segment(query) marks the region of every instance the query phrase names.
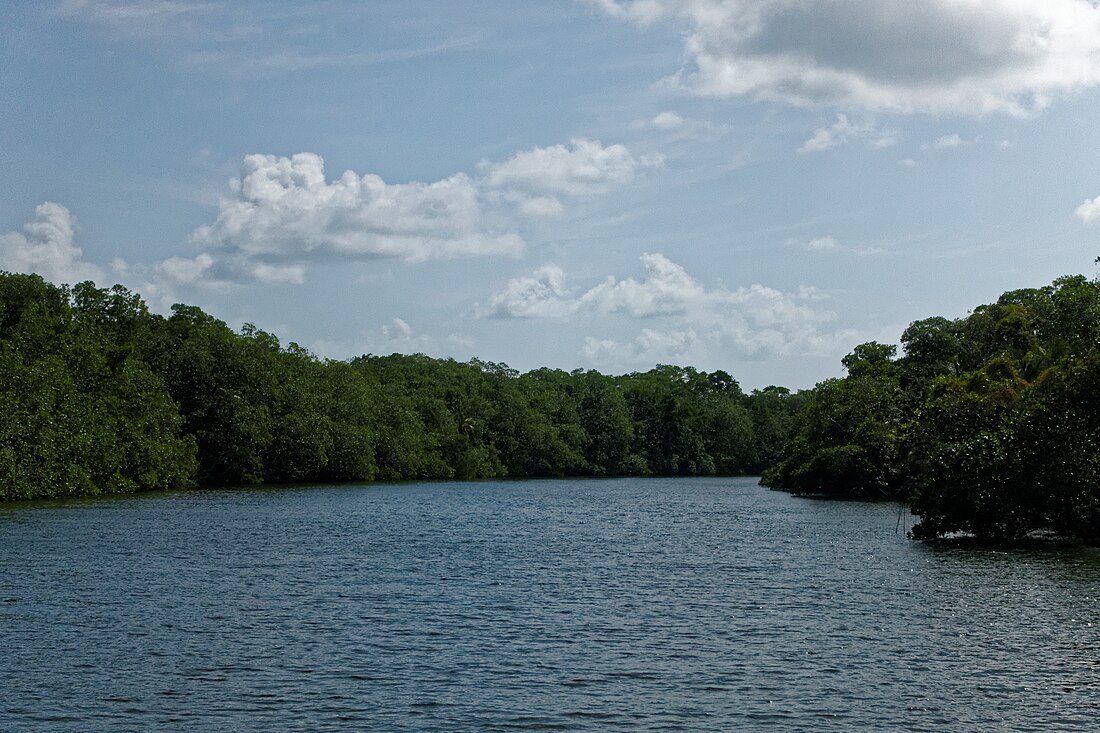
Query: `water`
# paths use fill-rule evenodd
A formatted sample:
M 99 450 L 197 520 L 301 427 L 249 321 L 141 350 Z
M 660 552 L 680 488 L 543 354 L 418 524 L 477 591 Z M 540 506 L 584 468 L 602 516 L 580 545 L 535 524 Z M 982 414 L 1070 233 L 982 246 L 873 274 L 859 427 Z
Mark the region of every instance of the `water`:
M 0 731 L 509 731 L 513 730 L 1014 731 L 1096 729 L 1100 707 L 1100 552 L 1089 548 L 1043 547 L 1006 551 L 965 547 L 926 547 L 896 534 L 898 507 L 801 499 L 759 488 L 752 479 L 502 482 L 186 492 L 57 504 L 0 506 Z

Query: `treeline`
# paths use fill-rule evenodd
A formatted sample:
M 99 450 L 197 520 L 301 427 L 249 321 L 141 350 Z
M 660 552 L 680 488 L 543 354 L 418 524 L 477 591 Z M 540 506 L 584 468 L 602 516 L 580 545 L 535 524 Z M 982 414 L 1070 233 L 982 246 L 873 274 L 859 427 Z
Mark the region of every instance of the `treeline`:
M 433 359 L 422 355 L 365 356 L 346 362 L 319 359 L 293 343 L 284 348 L 274 336 L 247 324 L 239 333 L 194 306 L 176 305 L 168 318 L 152 313 L 137 295 L 121 287 L 101 289 L 88 281 L 71 287 L 49 284 L 36 275 L 0 274 L 0 500 L 126 492 L 184 486 L 282 482 L 570 476 L 755 474 L 779 459 L 794 428 L 801 397 L 776 386 L 745 395 L 730 374 L 669 366 L 613 378 L 593 371 L 540 369 L 522 375 L 502 364 Z
M 798 430 L 784 459 L 763 474 L 764 484 L 794 492 L 908 500 L 919 520 L 912 533 L 922 540 L 957 533 L 998 540 L 1016 539 L 1044 531 L 1100 543 L 1100 282 L 1070 275 L 1042 288 L 1011 291 L 962 319 L 929 318 L 911 323 L 900 339 L 905 353 L 898 359 L 895 347 L 872 342 L 858 346 L 843 361 L 848 376 L 824 381 L 807 395 Z

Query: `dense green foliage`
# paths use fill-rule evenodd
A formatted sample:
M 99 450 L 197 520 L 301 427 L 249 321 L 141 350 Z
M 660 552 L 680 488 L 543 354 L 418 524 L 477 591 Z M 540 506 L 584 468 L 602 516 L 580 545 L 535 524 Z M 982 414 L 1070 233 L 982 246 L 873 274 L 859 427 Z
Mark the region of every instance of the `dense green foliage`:
M 730 374 L 667 366 L 615 378 L 590 371 L 537 370 L 521 375 L 503 364 L 433 359 L 422 355 L 363 356 L 348 362 L 320 360 L 294 344 L 284 347 L 272 335 L 247 324 L 239 333 L 195 307 L 176 305 L 168 318 L 150 312 L 137 296 L 120 287 L 102 291 L 90 283 L 60 288 L 31 275 L 0 274 L 0 499 L 71 496 L 199 484 L 502 477 L 738 474 L 759 472 L 784 452 L 801 398 L 775 386 L 746 396 Z
M 873 343 L 860 345 L 843 361 L 849 375 L 820 383 L 808 396 L 788 453 L 763 478 L 765 484 L 801 493 L 819 493 L 870 498 L 908 498 L 920 520 L 912 534 L 921 539 L 961 533 L 989 539 L 1019 539 L 1040 530 L 1100 542 L 1100 282 L 1076 276 L 1061 278 L 1048 287 L 1007 292 L 996 303 L 980 306 L 963 319 L 930 318 L 912 323 L 901 336 L 905 356 L 897 359 L 894 347 Z
M 0 276 L 0 498 L 13 499 L 172 487 L 188 480 L 196 469 L 194 440 L 180 432 L 182 420 L 160 377 L 143 356 L 151 345 L 150 315 L 141 301 L 122 289 L 103 291 L 86 284 L 70 290 L 54 287 L 33 276 Z
M 500 363 L 435 359 L 422 355 L 363 356 L 347 362 L 323 360 L 248 324 L 239 333 L 193 306 L 176 305 L 168 318 L 150 312 L 138 296 L 120 287 L 99 290 L 91 283 L 57 287 L 34 275 L 0 274 L 0 500 L 72 496 L 184 486 L 281 482 L 572 476 L 763 474 L 763 483 L 795 492 L 865 498 L 907 499 L 920 519 L 913 536 L 926 539 L 959 533 L 994 539 L 1017 539 L 1040 530 L 1100 542 L 1100 283 L 1081 276 L 1061 278 L 1048 287 L 1014 291 L 958 320 L 935 317 L 913 322 L 902 335 L 903 356 L 892 345 L 861 343 L 842 361 L 848 375 L 797 395 L 777 386 L 745 394 L 729 373 L 671 366 L 615 377 L 593 371 L 540 369 L 521 374 Z

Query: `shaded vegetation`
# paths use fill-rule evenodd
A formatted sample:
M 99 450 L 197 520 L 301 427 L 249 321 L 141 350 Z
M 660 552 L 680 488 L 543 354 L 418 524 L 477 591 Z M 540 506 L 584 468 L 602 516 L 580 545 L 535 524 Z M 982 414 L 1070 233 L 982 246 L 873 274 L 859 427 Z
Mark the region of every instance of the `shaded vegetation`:
M 875 343 L 859 345 L 844 361 L 848 376 L 823 382 L 808 394 L 797 432 L 781 461 L 763 473 L 764 484 L 792 491 L 869 498 L 907 499 L 920 519 L 912 535 L 924 539 L 962 533 L 985 539 L 1012 540 L 1043 531 L 1100 543 L 1100 283 L 1081 276 L 1062 277 L 1047 287 L 1007 292 L 996 303 L 979 306 L 968 317 L 954 320 L 937 317 L 913 322 L 900 337 L 905 354 L 897 359 L 894 347 Z
M 745 395 L 730 374 L 669 366 L 613 378 L 593 371 L 540 369 L 522 375 L 504 365 L 474 359 L 466 364 L 419 355 L 363 356 L 347 362 L 321 360 L 295 344 L 284 346 L 272 335 L 247 324 L 239 333 L 194 306 L 176 305 L 168 318 L 150 312 L 138 296 L 123 288 L 99 289 L 90 283 L 60 288 L 32 275 L 0 274 L 0 500 L 29 499 L 188 486 L 279 482 L 570 476 L 754 474 L 783 454 L 802 398 L 776 387 Z

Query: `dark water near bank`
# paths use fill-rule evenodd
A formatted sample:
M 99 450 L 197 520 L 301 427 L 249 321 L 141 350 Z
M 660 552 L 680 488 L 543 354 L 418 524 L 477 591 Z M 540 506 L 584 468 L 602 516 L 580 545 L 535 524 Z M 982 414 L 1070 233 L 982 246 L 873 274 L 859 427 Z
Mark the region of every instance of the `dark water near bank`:
M 178 493 L 53 505 L 0 506 L 0 731 L 690 730 L 845 731 L 857 730 L 972 731 L 1100 730 L 1100 551 L 1052 546 L 1015 550 L 923 546 L 896 534 L 897 506 L 812 501 L 765 490 L 750 480 L 661 480 L 450 484 Z

